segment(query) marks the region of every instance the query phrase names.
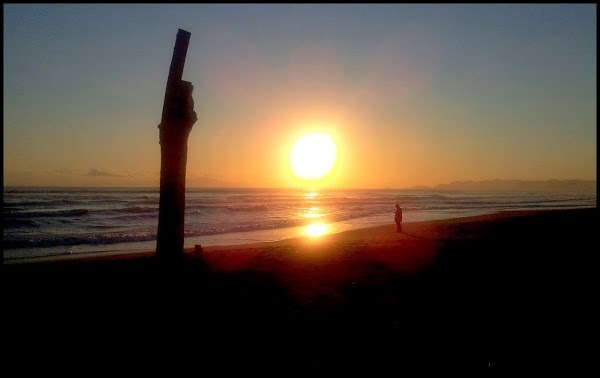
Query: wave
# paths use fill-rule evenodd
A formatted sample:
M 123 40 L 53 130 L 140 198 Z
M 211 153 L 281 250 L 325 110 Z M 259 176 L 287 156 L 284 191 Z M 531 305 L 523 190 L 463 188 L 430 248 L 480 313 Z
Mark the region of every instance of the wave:
M 225 210 L 235 212 L 245 212 L 262 211 L 266 211 L 270 210 L 270 207 L 266 205 L 245 205 L 247 206 L 241 205 L 237 206 L 229 205 L 208 205 L 196 205 L 186 206 L 186 211 L 203 210 Z
M 307 218 L 287 218 L 285 219 L 272 219 L 261 221 L 228 225 L 220 225 L 215 227 L 193 228 L 184 231 L 186 237 L 242 232 L 296 227 L 309 225 L 315 222 L 315 219 Z M 348 213 L 326 214 L 318 218 L 318 222 L 330 223 L 382 214 L 384 214 L 388 211 L 375 210 L 367 210 Z M 390 217 L 393 219 L 393 212 Z
M 37 223 L 32 220 L 28 219 L 3 219 L 3 227 L 6 228 L 11 228 L 16 227 L 14 228 L 31 227 L 40 227 Z
M 131 200 L 119 198 L 115 198 L 114 196 L 105 196 L 83 197 L 80 196 L 75 199 L 42 199 L 12 200 L 3 200 L 3 207 L 35 208 L 46 208 L 66 206 L 75 206 L 93 203 L 93 204 L 104 203 L 129 203 Z
M 139 242 L 156 240 L 156 232 L 135 232 L 133 233 L 117 233 L 87 236 L 69 236 L 63 237 L 59 236 L 42 238 L 14 239 L 4 240 L 4 249 L 21 248 L 66 246 L 79 245 L 98 245 L 113 244 L 127 242 Z
M 230 211 L 264 211 L 269 210 L 269 207 L 265 205 L 252 205 L 248 206 L 227 206 L 226 209 Z
M 3 213 L 7 214 L 18 211 L 22 211 L 26 209 L 25 208 L 16 206 L 3 206 L 2 211 L 3 209 Z
M 144 196 L 139 196 L 135 198 L 137 199 L 154 199 L 158 200 L 158 197 L 157 196 L 143 195 Z
M 160 208 L 154 207 L 127 207 L 129 208 L 117 209 L 113 209 L 112 211 L 120 212 L 133 213 L 151 213 L 158 212 Z
M 159 207 L 134 206 L 132 207 L 105 209 L 84 209 L 54 210 L 30 211 L 9 211 L 4 213 L 4 217 L 17 218 L 35 218 L 58 217 L 72 217 L 81 216 L 92 213 L 96 214 L 99 213 L 155 213 L 159 211 Z
M 7 249 L 20 248 L 67 246 L 76 245 L 100 245 L 130 242 L 139 242 L 156 240 L 156 232 L 144 231 L 136 232 L 106 233 L 97 235 L 75 236 L 53 236 L 37 238 L 19 238 L 4 240 L 4 247 Z M 295 218 L 291 219 L 279 219 L 256 222 L 209 227 L 191 228 L 184 231 L 186 237 L 221 234 L 248 231 L 264 230 L 302 226 L 310 224 L 312 220 L 303 218 Z M 340 214 L 319 219 L 319 221 L 332 222 L 362 217 L 376 214 L 381 212 L 371 211 L 365 211 L 356 213 Z
M 118 187 L 112 188 L 106 187 L 100 188 L 78 187 L 5 187 L 3 192 L 11 194 L 33 193 L 37 194 L 52 193 L 84 194 L 91 193 L 91 194 L 100 193 L 104 194 L 108 193 L 112 194 L 131 193 L 148 193 L 155 194 L 160 192 L 160 188 L 128 188 Z
M 73 209 L 69 210 L 63 210 L 41 211 L 22 212 L 18 212 L 7 214 L 12 218 L 34 218 L 55 217 L 59 217 L 82 216 L 87 214 L 91 211 L 88 209 Z
M 224 210 L 237 212 L 267 211 L 271 209 L 265 205 L 234 206 L 219 205 L 215 206 L 211 205 L 195 205 L 191 206 L 186 206 L 186 212 L 199 212 L 196 210 Z M 136 206 L 130 207 L 117 209 L 99 210 L 105 212 L 129 213 L 140 214 L 153 214 L 159 212 L 159 207 L 153 207 Z
M 45 207 L 62 206 L 79 204 L 82 201 L 76 200 L 72 200 L 63 199 L 59 200 L 26 200 L 18 201 L 20 200 L 12 201 L 8 200 L 3 201 L 3 206 L 6 207 L 13 207 L 11 206 L 20 207 Z

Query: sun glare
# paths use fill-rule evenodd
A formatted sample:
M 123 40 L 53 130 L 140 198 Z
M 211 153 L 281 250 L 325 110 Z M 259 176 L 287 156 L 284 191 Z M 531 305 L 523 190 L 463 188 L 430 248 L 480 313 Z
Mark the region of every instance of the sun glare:
M 335 165 L 337 157 L 337 150 L 336 145 L 332 138 L 329 134 L 321 133 L 310 133 L 301 137 L 292 148 L 290 160 L 293 172 L 299 178 L 309 180 L 316 180 L 324 177 L 331 172 Z
M 327 226 L 324 224 L 320 223 L 318 224 L 314 224 L 307 226 L 305 231 L 308 236 L 312 237 L 316 237 L 321 236 L 325 234 L 327 230 Z

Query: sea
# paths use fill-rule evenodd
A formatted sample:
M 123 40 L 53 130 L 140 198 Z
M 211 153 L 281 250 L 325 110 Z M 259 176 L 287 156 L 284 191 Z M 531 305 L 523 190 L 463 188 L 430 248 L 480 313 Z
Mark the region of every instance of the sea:
M 554 209 L 597 207 L 596 194 L 535 192 L 479 191 L 448 191 L 397 189 L 340 190 L 211 188 L 187 188 L 186 193 L 185 230 L 185 247 L 227 245 L 272 241 L 298 237 L 314 238 L 324 234 L 394 223 L 395 203 L 403 207 L 403 221 L 410 222 L 455 218 L 493 213 L 505 210 Z M 159 188 L 62 188 L 4 187 L 3 200 L 3 260 L 109 251 L 155 251 L 159 204 Z

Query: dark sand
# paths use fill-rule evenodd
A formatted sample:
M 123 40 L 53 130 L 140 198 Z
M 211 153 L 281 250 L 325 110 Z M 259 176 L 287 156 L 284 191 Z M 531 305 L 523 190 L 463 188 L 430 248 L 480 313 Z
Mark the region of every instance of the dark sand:
M 20 374 L 70 371 L 84 376 L 101 371 L 112 375 L 162 373 L 172 377 L 181 373 L 220 376 L 236 373 L 274 373 L 285 376 L 308 373 L 363 373 L 367 376 L 400 375 L 415 369 L 537 371 L 580 370 L 596 361 L 591 322 L 597 296 L 591 286 L 598 267 L 589 263 L 598 246 L 597 208 L 568 210 L 504 212 L 493 215 L 403 224 L 404 233 L 396 234 L 394 225 L 352 231 L 311 239 L 292 239 L 279 242 L 206 248 L 200 257 L 189 251 L 180 267 L 162 267 L 151 254 L 97 255 L 89 258 L 16 261 L 3 263 L 3 342 L 5 369 L 17 368 Z

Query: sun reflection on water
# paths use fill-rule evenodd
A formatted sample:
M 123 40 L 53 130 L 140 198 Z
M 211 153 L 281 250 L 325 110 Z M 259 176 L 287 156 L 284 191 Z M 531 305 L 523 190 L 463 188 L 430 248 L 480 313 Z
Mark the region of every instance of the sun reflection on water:
M 325 234 L 327 230 L 327 225 L 322 223 L 317 223 L 319 224 L 313 224 L 306 227 L 305 231 L 307 236 L 313 237 L 317 237 L 321 236 Z
M 315 198 L 318 194 L 318 192 L 314 191 L 312 192 L 308 192 L 304 194 L 305 198 L 307 199 L 311 199 Z
M 321 211 L 319 207 L 311 207 L 307 212 L 307 213 L 303 215 L 306 218 L 315 218 L 324 216 L 325 215 L 320 213 Z

